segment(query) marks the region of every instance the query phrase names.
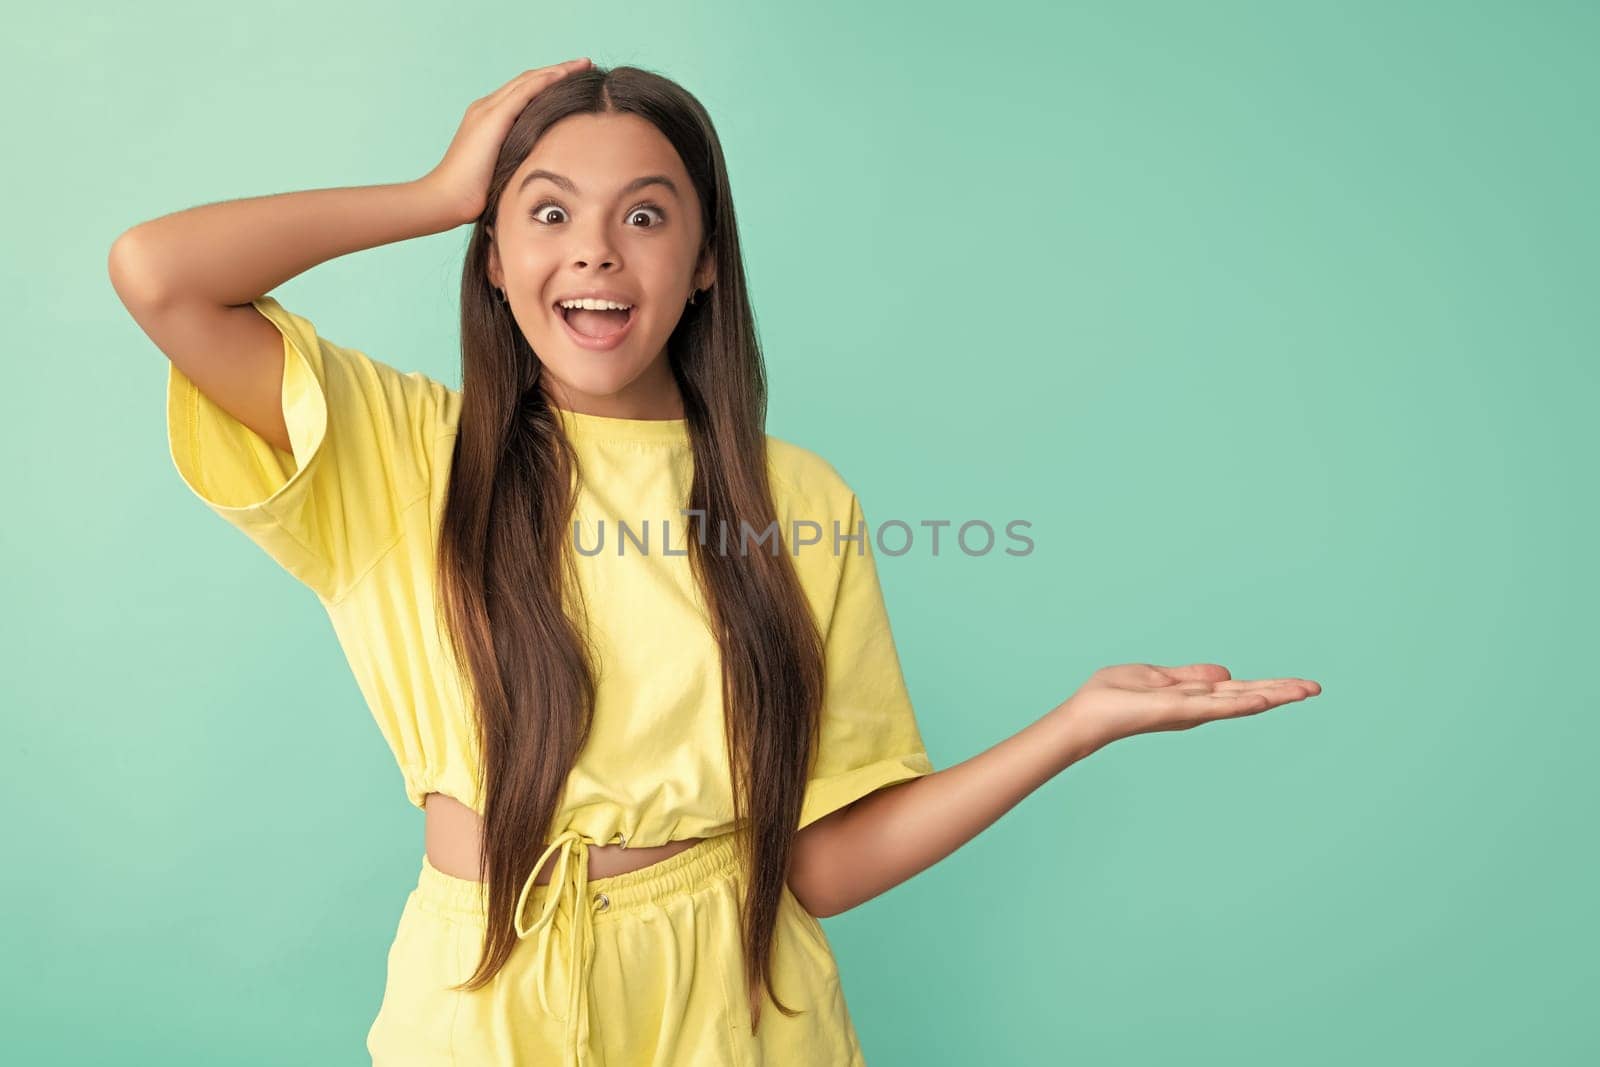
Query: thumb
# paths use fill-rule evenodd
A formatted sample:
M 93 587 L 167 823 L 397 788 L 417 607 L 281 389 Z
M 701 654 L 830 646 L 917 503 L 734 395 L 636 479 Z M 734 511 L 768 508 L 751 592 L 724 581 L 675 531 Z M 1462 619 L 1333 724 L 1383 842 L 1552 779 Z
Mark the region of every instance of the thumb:
M 1155 680 L 1152 684 L 1165 685 L 1188 681 L 1209 682 L 1217 682 L 1231 679 L 1231 675 L 1227 668 L 1221 665 L 1212 663 L 1196 663 L 1180 666 L 1165 666 L 1149 665 Z

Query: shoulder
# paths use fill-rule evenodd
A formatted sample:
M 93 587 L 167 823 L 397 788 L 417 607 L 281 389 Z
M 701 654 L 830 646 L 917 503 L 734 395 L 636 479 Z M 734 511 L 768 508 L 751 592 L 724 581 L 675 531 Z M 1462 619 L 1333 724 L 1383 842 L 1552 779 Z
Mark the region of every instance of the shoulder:
M 331 340 L 307 316 L 287 308 L 272 296 L 261 296 L 252 301 L 259 313 L 272 322 L 316 377 L 323 392 L 337 394 L 326 399 L 353 416 L 369 419 L 378 412 L 385 412 L 396 429 L 408 429 L 414 437 L 425 441 L 456 428 L 462 403 L 459 391 L 420 371 L 405 371 L 358 348 Z
M 769 470 L 773 483 L 774 492 L 796 501 L 815 505 L 832 514 L 848 515 L 855 491 L 832 462 L 815 451 L 790 441 L 768 434 L 766 438 Z

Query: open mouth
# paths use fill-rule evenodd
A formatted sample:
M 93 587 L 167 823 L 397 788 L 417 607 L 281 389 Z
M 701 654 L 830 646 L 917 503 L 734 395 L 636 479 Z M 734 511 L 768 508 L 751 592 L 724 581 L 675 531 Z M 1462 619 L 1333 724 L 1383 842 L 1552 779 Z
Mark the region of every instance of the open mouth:
M 569 337 L 582 347 L 593 349 L 603 349 L 613 347 L 621 341 L 630 330 L 637 316 L 638 306 L 634 305 L 626 310 L 595 310 L 576 308 L 564 308 L 558 303 L 553 305 L 554 311 L 561 319 Z

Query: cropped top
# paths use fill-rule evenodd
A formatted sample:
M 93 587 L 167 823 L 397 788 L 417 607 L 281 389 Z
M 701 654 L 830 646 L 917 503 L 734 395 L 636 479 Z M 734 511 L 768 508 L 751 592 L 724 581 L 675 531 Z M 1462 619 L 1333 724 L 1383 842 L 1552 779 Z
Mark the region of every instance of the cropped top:
M 171 458 L 188 489 L 314 592 L 327 612 L 357 685 L 398 765 L 408 801 L 420 808 L 429 792 L 445 793 L 483 814 L 477 735 L 462 676 L 436 619 L 433 575 L 437 541 L 461 408 L 461 393 L 418 372 L 407 373 L 320 336 L 311 322 L 265 296 L 252 302 L 285 339 L 281 397 L 292 453 L 277 449 L 209 399 L 169 362 L 165 416 Z M 574 558 L 596 645 L 596 703 L 591 734 L 568 779 L 551 832 L 594 843 L 647 847 L 734 829 L 733 797 L 725 747 L 719 652 L 686 551 L 694 520 L 684 515 L 693 469 L 686 419 L 635 420 L 555 409 L 579 459 Z M 855 493 L 829 463 L 811 451 L 768 435 L 768 461 L 779 527 L 825 641 L 826 675 L 819 741 L 797 830 L 881 787 L 932 772 L 897 656 L 864 514 Z

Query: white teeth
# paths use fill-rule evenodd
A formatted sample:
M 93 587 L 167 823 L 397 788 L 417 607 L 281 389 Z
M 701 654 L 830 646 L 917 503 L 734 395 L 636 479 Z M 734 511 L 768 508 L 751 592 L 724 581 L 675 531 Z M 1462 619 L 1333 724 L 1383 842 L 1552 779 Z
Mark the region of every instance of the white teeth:
M 579 308 L 591 310 L 628 310 L 633 305 L 606 300 L 585 298 L 559 301 L 558 306 L 569 309 L 575 309 Z

